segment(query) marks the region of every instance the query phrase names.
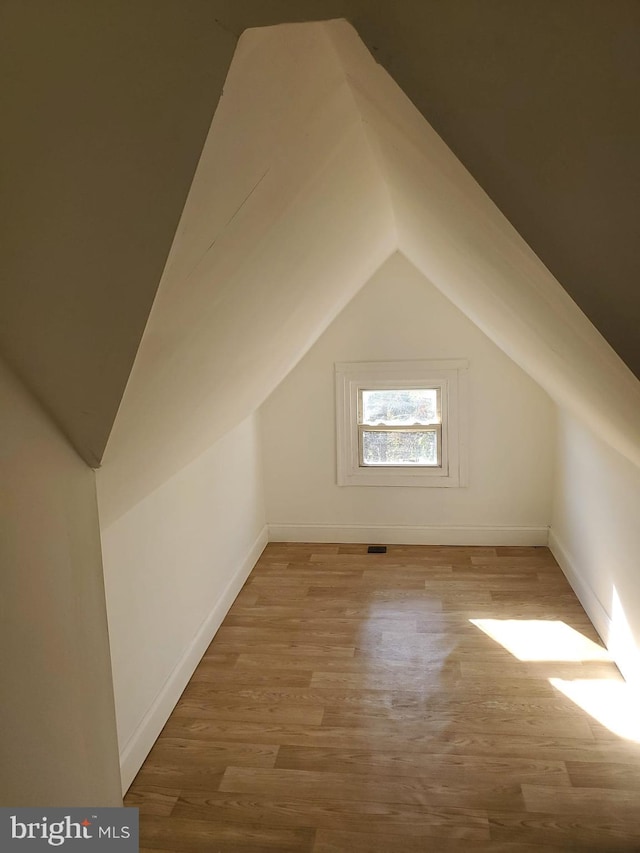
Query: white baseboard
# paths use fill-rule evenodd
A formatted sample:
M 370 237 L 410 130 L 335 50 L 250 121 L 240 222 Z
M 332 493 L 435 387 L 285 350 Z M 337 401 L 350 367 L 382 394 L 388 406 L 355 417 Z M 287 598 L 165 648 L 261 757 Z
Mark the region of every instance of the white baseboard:
M 608 612 L 588 582 L 581 575 L 574 559 L 552 528 L 549 537 L 549 547 L 588 616 L 610 653 L 612 658 L 628 685 L 634 688 L 636 695 L 640 697 L 640 650 L 623 613 L 616 613 L 616 605 L 612 601 L 612 613 Z
M 568 551 L 559 539 L 552 527 L 549 532 L 549 548 L 583 607 L 590 620 L 605 644 L 608 648 L 611 635 L 612 622 L 611 618 L 591 587 L 581 576 L 573 560 Z
M 287 542 L 347 543 L 395 544 L 415 545 L 548 545 L 548 526 L 412 526 L 293 524 L 268 524 L 269 534 L 269 541 Z
M 202 657 L 268 542 L 268 533 L 266 525 L 258 536 L 246 557 L 239 566 L 215 603 L 159 692 L 154 701 L 121 751 L 120 760 L 123 794 L 127 790 L 151 749 Z

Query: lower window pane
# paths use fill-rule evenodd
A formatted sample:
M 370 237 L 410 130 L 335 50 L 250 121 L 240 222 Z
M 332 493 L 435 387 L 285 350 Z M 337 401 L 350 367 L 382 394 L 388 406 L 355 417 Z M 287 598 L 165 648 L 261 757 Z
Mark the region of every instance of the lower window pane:
M 362 430 L 362 457 L 364 465 L 398 465 L 438 466 L 437 430 L 406 431 L 395 430 L 391 431 L 379 430 L 372 431 Z

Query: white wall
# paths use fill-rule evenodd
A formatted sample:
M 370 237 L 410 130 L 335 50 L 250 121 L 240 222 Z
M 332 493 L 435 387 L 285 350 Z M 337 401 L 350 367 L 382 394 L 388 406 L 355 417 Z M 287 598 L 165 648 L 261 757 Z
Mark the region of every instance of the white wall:
M 0 647 L 2 654 L 0 697 L 2 728 L 0 735 L 0 803 L 4 806 L 121 806 L 117 748 L 94 473 L 82 461 L 15 376 L 0 362 L 0 569 Z
M 102 530 L 102 537 L 117 719 L 124 789 L 128 787 L 160 731 L 205 650 L 266 543 L 266 534 L 258 440 L 254 418 L 248 419 L 113 523 Z M 101 471 L 97 472 L 100 498 L 102 493 Z
M 101 516 L 108 525 L 254 411 L 395 247 L 395 233 L 387 189 L 379 174 L 345 75 L 322 23 L 268 28 L 245 32 L 240 39 L 181 220 L 104 458 Z
M 556 466 L 556 486 L 550 543 L 555 556 L 567 574 L 594 624 L 607 644 L 626 679 L 640 685 L 640 527 L 638 514 L 640 507 L 640 470 L 596 436 L 583 424 L 560 409 Z
M 412 266 L 401 254 L 394 254 L 370 280 L 263 405 L 260 412 L 268 522 L 272 538 L 414 542 L 515 542 L 545 544 L 551 513 L 552 473 L 555 436 L 554 406 L 549 397 Z M 469 487 L 463 488 L 337 487 L 336 480 L 334 361 L 468 358 L 469 362 Z
M 345 75 L 322 25 L 262 29 L 243 34 L 234 57 L 98 476 L 100 512 L 123 781 L 126 787 L 143 760 L 267 538 L 253 414 L 263 400 L 394 247 L 395 234 L 387 190 L 381 180 Z
M 390 191 L 398 233 L 397 247 L 447 296 L 562 406 L 592 425 L 594 432 L 640 466 L 640 384 L 562 287 L 383 68 L 375 62 L 353 30 L 343 22 L 333 22 L 328 27 L 350 83 L 380 169 Z

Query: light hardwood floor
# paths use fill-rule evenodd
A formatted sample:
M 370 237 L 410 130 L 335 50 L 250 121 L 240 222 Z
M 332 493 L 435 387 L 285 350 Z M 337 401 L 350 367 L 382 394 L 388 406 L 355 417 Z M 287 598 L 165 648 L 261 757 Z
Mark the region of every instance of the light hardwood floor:
M 600 640 L 549 551 L 545 548 L 390 546 L 386 555 L 368 555 L 362 545 L 269 544 L 224 622 L 126 797 L 126 804 L 140 807 L 142 851 L 253 853 L 260 851 L 311 851 L 315 853 L 424 853 L 428 851 L 640 851 L 640 746 L 614 734 L 549 683 L 549 679 L 621 679 L 616 667 L 603 658 Z M 528 621 L 532 635 L 519 659 L 470 620 Z M 568 652 L 560 641 L 544 644 L 544 627 L 559 621 L 589 640 L 587 654 Z

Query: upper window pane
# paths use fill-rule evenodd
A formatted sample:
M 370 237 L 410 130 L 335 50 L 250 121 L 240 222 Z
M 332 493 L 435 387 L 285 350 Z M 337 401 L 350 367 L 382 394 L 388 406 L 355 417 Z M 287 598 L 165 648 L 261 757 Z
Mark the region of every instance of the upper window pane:
M 428 424 L 438 422 L 438 390 L 434 388 L 420 388 L 416 389 L 394 389 L 362 390 L 362 423 L 370 425 L 382 424 L 389 425 L 401 425 Z

